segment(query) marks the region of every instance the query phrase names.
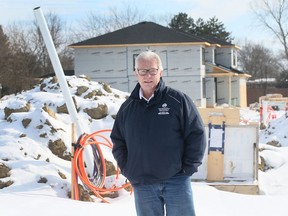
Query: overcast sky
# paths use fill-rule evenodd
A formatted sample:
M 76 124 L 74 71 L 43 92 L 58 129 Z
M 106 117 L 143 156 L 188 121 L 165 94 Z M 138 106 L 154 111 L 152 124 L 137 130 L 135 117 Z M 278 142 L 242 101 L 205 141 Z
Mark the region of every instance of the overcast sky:
M 90 11 L 99 14 L 105 14 L 112 8 L 117 8 L 122 9 L 126 8 L 122 5 L 130 5 L 147 14 L 155 16 L 155 17 L 167 14 L 174 15 L 178 14 L 180 12 L 184 12 L 194 19 L 203 18 L 205 21 L 214 16 L 224 23 L 227 31 L 231 32 L 235 39 L 234 43 L 241 41 L 247 40 L 259 43 L 273 44 L 275 41 L 268 32 L 264 32 L 262 28 L 256 27 L 256 21 L 253 13 L 250 7 L 250 3 L 256 0 L 144 0 L 114 0 L 110 1 L 104 0 L 0 0 L 0 24 L 4 26 L 19 21 L 24 22 L 34 20 L 33 8 L 40 6 L 44 14 L 47 12 L 53 12 L 60 16 L 65 22 L 71 25 L 84 19 Z

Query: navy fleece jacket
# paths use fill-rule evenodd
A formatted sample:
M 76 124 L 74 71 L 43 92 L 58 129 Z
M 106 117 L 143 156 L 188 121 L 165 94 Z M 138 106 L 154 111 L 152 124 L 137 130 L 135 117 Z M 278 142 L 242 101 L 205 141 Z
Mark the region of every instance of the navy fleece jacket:
M 138 83 L 128 99 L 122 104 L 117 114 L 111 134 L 111 139 L 113 143 L 112 153 L 122 172 L 132 184 L 138 184 L 155 183 L 169 178 L 179 173 L 186 175 L 191 175 L 196 171 L 202 160 L 206 146 L 205 133 L 205 129 L 199 114 L 193 102 L 187 95 L 167 86 L 161 78 L 153 97 L 149 102 L 139 98 L 139 93 L 140 85 Z

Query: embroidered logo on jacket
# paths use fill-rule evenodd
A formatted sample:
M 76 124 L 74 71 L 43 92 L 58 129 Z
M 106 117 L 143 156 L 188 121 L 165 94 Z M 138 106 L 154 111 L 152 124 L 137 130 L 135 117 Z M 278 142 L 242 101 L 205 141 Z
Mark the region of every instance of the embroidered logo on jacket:
M 165 103 L 161 105 L 163 106 L 160 108 L 158 108 L 159 112 L 158 111 L 158 115 L 169 115 L 169 112 L 170 108 L 166 106 L 168 105 Z

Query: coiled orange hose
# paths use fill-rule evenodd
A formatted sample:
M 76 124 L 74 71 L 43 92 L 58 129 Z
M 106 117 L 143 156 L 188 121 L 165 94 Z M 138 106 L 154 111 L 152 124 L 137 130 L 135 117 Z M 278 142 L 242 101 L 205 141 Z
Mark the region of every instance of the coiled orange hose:
M 73 160 L 72 161 L 72 172 L 74 172 L 72 183 L 72 188 L 74 195 L 74 200 L 79 200 L 78 177 L 86 187 L 87 187 L 99 198 L 106 203 L 110 203 L 101 196 L 124 188 L 131 187 L 130 183 L 126 183 L 119 187 L 116 186 L 116 183 L 119 178 L 120 170 L 117 165 L 115 181 L 111 188 L 103 188 L 105 183 L 106 175 L 106 170 L 105 159 L 100 145 L 103 145 L 111 149 L 113 145 L 110 140 L 105 137 L 103 133 L 111 132 L 111 130 L 107 129 L 105 130 L 100 130 L 93 133 L 89 135 L 88 134 L 84 134 L 80 136 L 75 147 Z M 98 154 L 97 156 L 99 157 L 101 166 L 99 170 L 103 170 L 102 171 L 99 182 L 95 185 L 89 180 L 85 167 L 85 163 L 83 155 L 85 147 L 89 145 L 94 145 Z M 97 139 L 101 139 L 101 141 L 97 141 Z

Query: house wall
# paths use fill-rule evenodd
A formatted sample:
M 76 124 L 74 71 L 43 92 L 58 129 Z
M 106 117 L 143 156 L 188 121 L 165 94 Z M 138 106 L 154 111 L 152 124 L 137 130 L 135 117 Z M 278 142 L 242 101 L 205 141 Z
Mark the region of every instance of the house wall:
M 195 46 L 191 45 L 189 46 L 146 46 L 124 47 L 100 48 L 79 48 L 75 49 L 75 75 L 80 75 L 84 74 L 95 81 L 100 81 L 108 83 L 112 87 L 127 92 L 131 92 L 137 83 L 134 70 L 134 58 L 140 53 L 148 49 L 155 51 L 161 57 L 163 68 L 163 79 L 168 86 L 182 91 L 191 97 L 195 102 L 197 106 L 206 107 L 206 99 L 203 91 L 204 87 L 202 81 L 205 75 L 205 67 L 202 60 L 202 46 L 200 45 Z
M 217 77 L 216 84 L 217 85 L 216 90 L 217 88 L 216 97 L 216 102 L 218 105 L 225 104 L 229 104 L 229 78 L 227 77 Z
M 246 78 L 242 77 L 232 77 L 231 82 L 231 104 L 235 106 L 244 107 L 248 106 L 247 105 L 246 86 Z
M 215 51 L 216 53 L 215 48 L 216 47 L 212 46 L 210 47 L 206 47 L 205 50 L 205 62 L 213 64 L 215 64 Z
M 237 68 L 237 49 L 232 47 L 219 47 L 221 48 L 217 48 L 216 51 L 215 60 L 216 64 L 220 64 L 224 66 L 229 68 L 232 67 Z
M 103 48 L 97 49 L 79 48 L 75 50 L 75 75 L 80 75 L 85 74 L 93 79 L 113 77 L 114 78 L 127 77 L 127 52 L 126 48 Z
M 75 75 L 85 75 L 96 81 L 101 81 L 107 83 L 112 87 L 127 92 L 131 92 L 137 83 L 134 70 L 134 60 L 137 55 L 143 51 L 149 49 L 157 53 L 161 57 L 163 68 L 163 79 L 167 85 L 173 88 L 178 89 L 190 96 L 199 107 L 213 107 L 217 104 L 222 104 L 224 103 L 242 107 L 247 107 L 246 84 L 246 79 L 239 77 L 232 78 L 226 77 L 216 77 L 217 82 L 211 81 L 215 79 L 206 77 L 206 71 L 210 68 L 204 63 L 220 64 L 227 67 L 232 67 L 235 57 L 237 60 L 237 49 L 232 47 L 217 47 L 213 46 L 204 48 L 202 45 L 184 45 L 182 46 L 139 46 L 95 48 L 79 48 L 75 49 Z M 231 95 L 229 95 L 229 83 L 231 80 Z M 205 55 L 205 60 L 201 58 Z M 206 84 L 202 82 L 205 79 Z
M 216 87 L 215 78 L 213 77 L 207 77 L 205 78 L 206 92 L 206 107 L 215 107 L 216 103 Z
M 246 85 L 246 79 L 241 77 L 230 77 L 232 78 L 226 77 L 217 77 L 217 81 L 216 82 L 217 86 L 216 88 L 217 90 L 216 101 L 218 105 L 225 104 L 227 104 L 239 107 L 245 107 L 247 106 Z M 231 82 L 231 101 L 229 98 L 229 90 L 230 92 L 229 86 L 229 82 Z M 231 79 L 231 81 L 228 80 Z

